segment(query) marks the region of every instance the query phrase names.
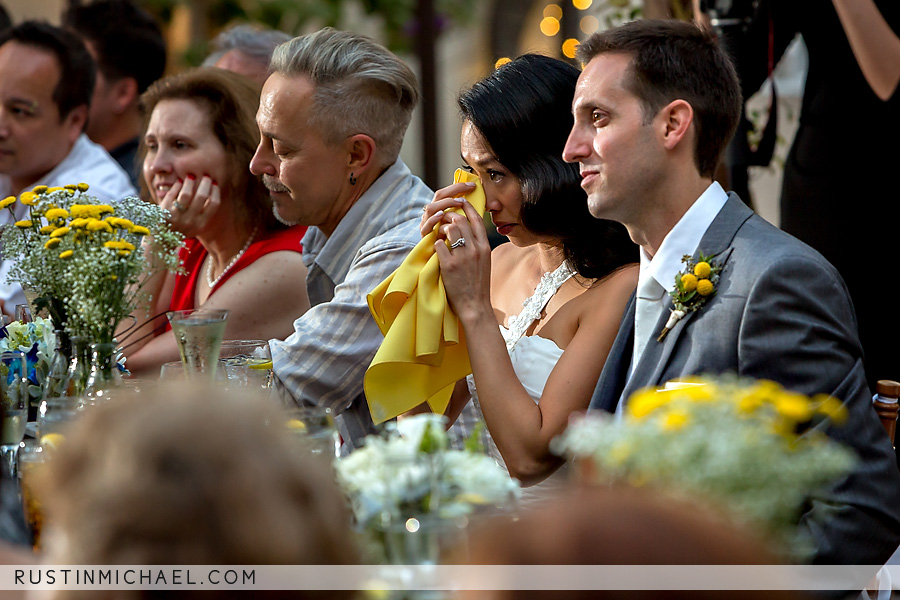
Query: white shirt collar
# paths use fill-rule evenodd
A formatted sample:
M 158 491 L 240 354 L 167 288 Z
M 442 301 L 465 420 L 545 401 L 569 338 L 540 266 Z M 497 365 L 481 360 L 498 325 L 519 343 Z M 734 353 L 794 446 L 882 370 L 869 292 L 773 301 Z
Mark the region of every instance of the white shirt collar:
M 714 181 L 693 204 L 665 237 L 657 252 L 651 259 L 643 248 L 640 249 L 640 268 L 639 279 L 643 280 L 647 277 L 653 277 L 668 293 L 675 288 L 675 276 L 683 269 L 682 256 L 687 255 L 694 255 L 703 236 L 729 197 L 719 183 Z

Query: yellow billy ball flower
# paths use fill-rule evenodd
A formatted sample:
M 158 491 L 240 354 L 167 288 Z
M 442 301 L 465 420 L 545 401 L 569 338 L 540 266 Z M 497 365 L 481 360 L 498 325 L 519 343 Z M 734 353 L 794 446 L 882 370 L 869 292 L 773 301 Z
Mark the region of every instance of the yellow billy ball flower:
M 59 258 L 62 259 L 68 259 L 72 257 L 74 253 L 73 250 L 67 250 L 61 253 L 60 252 Z
M 60 208 L 53 208 L 48 210 L 47 210 L 44 216 L 49 220 L 66 219 L 69 215 L 67 210 Z
M 55 225 L 49 224 L 40 228 L 40 233 L 46 235 L 52 233 L 57 228 Z
M 64 186 L 63 187 L 68 190 L 73 191 L 77 190 L 77 186 L 74 184 L 67 184 Z
M 42 194 L 46 193 L 49 189 L 48 186 L 44 185 L 38 185 L 33 188 L 32 191 L 35 194 Z
M 698 281 L 697 277 L 695 275 L 688 273 L 681 276 L 681 282 L 685 292 L 690 292 L 696 289 Z
M 149 229 L 145 227 L 137 225 L 134 225 L 132 229 L 131 228 L 131 233 L 143 236 L 150 235 Z
M 839 425 L 844 423 L 848 417 L 848 411 L 842 402 L 836 398 L 825 394 L 820 394 L 813 397 L 813 402 L 818 403 L 817 412 L 828 417 L 835 423 Z
M 708 262 L 698 262 L 694 267 L 694 275 L 696 275 L 698 279 L 709 279 L 709 274 L 712 273 L 712 267 L 710 267 Z
M 673 410 L 664 416 L 660 427 L 665 431 L 675 431 L 680 429 L 687 425 L 690 420 L 690 416 L 685 412 L 681 410 Z
M 46 241 L 44 245 L 44 248 L 49 249 L 55 248 L 57 246 L 62 242 L 59 238 L 52 238 Z
M 54 186 L 56 187 L 51 187 L 47 189 L 47 193 L 52 193 L 60 191 L 64 189 L 65 188 L 58 186 Z
M 698 294 L 702 296 L 707 296 L 713 293 L 714 289 L 714 285 L 712 283 L 709 279 L 702 279 L 698 281 L 696 289 Z
M 778 413 L 784 417 L 795 422 L 803 422 L 808 420 L 813 416 L 813 411 L 809 400 L 804 396 L 800 394 L 788 392 L 784 392 L 775 398 L 773 402 L 775 408 Z
M 710 277 L 711 271 L 711 266 L 706 262 L 700 262 L 695 265 L 694 269 L 694 273 L 698 279 L 706 279 Z
M 31 220 L 20 220 L 15 223 L 15 226 L 21 228 L 28 228 L 32 227 L 33 224 Z
M 630 398 L 626 407 L 626 411 L 629 417 L 636 420 L 640 420 L 658 408 L 666 404 L 670 399 L 663 394 L 659 393 L 651 389 L 638 391 Z
M 89 188 L 89 184 L 81 182 L 83 183 L 77 183 L 77 189 L 82 192 L 86 192 Z
M 8 196 L 0 202 L 0 209 L 6 208 L 13 204 L 16 200 L 15 196 Z
M 54 238 L 59 238 L 64 236 L 70 232 L 70 227 L 61 227 L 54 230 L 50 235 Z
M 20 202 L 24 205 L 33 206 L 36 198 L 36 194 L 32 192 L 23 192 L 19 198 Z

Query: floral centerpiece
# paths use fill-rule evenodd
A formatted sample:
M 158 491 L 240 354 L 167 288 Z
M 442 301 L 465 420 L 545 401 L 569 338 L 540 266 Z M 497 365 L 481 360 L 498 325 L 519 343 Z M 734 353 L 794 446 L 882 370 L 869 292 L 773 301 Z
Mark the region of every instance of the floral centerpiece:
M 52 324 L 50 320 L 37 316 L 30 323 L 12 322 L 0 328 L 0 352 L 20 350 L 26 354 L 27 368 L 27 374 L 29 382 L 29 397 L 35 399 L 40 397 L 42 384 L 48 374 L 50 362 L 55 348 L 55 338 Z
M 365 531 L 383 531 L 398 523 L 409 532 L 414 532 L 430 523 L 445 522 L 470 514 L 482 507 L 508 507 L 520 496 L 519 483 L 489 456 L 469 446 L 464 450 L 450 449 L 443 415 L 424 414 L 401 419 L 398 424 L 388 423 L 385 437 L 368 436 L 363 447 L 335 462 L 337 480 L 349 498 L 357 524 Z M 429 560 L 426 555 L 416 559 Z
M 809 541 L 800 537 L 796 526 L 805 503 L 815 493 L 848 473 L 856 459 L 852 450 L 830 439 L 823 431 L 823 424 L 841 424 L 846 418 L 846 409 L 839 400 L 823 394 L 811 398 L 788 391 L 772 381 L 751 381 L 734 378 L 705 378 L 682 382 L 685 387 L 663 390 L 648 389 L 637 392 L 628 401 L 622 423 L 607 414 L 591 413 L 573 423 L 552 445 L 554 451 L 588 466 L 589 477 L 602 481 L 622 481 L 637 486 L 652 485 L 676 495 L 706 499 L 726 510 L 729 515 L 745 525 L 762 527 L 782 554 L 801 560 L 812 549 Z
M 81 335 L 96 343 L 112 343 L 118 326 L 135 309 L 142 285 L 154 273 L 142 244 L 143 237 L 153 235 L 157 263 L 170 270 L 179 268 L 177 250 L 183 237 L 169 228 L 166 219 L 168 213 L 158 206 L 135 197 L 126 197 L 114 205 L 106 204 L 87 193 L 89 187 L 84 183 L 50 188 L 42 185 L 21 194 L 0 200 L 0 209 L 9 209 L 13 215 L 17 203 L 27 207 L 27 216 L 4 228 L 1 237 L 4 255 L 14 261 L 8 279 L 38 292 L 38 308 L 46 306 L 55 326 L 70 335 Z

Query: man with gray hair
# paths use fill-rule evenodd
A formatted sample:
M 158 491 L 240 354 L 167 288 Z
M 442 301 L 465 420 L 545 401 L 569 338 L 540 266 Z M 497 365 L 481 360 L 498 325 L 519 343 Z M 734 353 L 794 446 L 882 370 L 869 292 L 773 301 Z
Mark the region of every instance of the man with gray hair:
M 291 39 L 290 35 L 280 31 L 242 23 L 221 31 L 212 42 L 212 51 L 204 61 L 202 66 L 213 66 L 243 75 L 263 85 L 269 74 L 269 64 L 272 54 L 277 46 Z
M 276 217 L 285 222 L 310 226 L 302 241 L 311 309 L 295 321 L 295 333 L 283 341 L 270 340 L 277 387 L 300 405 L 319 405 L 333 410 L 347 452 L 358 446 L 362 437 L 375 431 L 362 390 L 363 376 L 383 338 L 369 311 L 366 295 L 398 267 L 421 238 L 418 228 L 424 206 L 431 200 L 433 192 L 397 157 L 418 96 L 415 74 L 400 59 L 372 40 L 360 35 L 327 28 L 280 45 L 272 56 L 272 74 L 263 86 L 257 121 L 262 139 L 249 167 L 269 188 Z

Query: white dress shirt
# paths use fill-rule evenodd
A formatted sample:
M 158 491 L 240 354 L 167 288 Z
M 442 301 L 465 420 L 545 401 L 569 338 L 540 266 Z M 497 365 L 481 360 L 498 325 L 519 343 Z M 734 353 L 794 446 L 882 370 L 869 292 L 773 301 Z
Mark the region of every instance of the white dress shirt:
M 629 377 L 633 372 L 647 344 L 654 343 L 661 331 L 653 331 L 664 303 L 671 304 L 669 293 L 675 289 L 675 277 L 684 267 L 682 256 L 696 253 L 701 239 L 727 200 L 727 195 L 719 183 L 714 181 L 692 205 L 665 237 L 655 255 L 651 258 L 644 249 L 640 248 L 640 267 L 636 299 L 634 347 Z M 620 412 L 625 402 L 620 401 L 616 412 Z

